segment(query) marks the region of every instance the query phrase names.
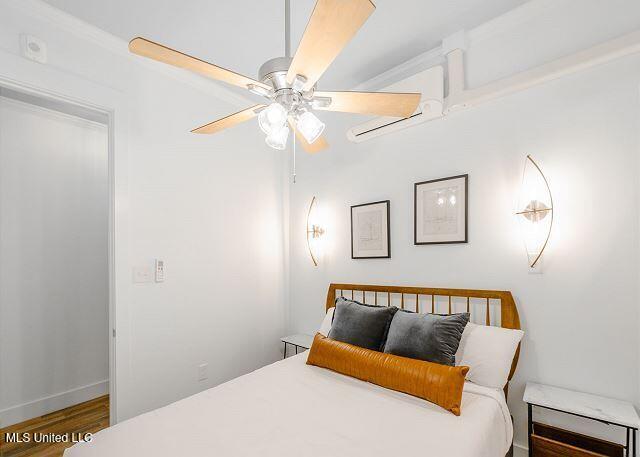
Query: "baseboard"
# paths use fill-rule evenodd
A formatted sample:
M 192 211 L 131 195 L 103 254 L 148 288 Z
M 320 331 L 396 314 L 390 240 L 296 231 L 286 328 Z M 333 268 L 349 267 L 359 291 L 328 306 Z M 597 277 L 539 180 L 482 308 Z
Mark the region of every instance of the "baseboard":
M 0 427 L 6 427 L 18 423 L 62 409 L 80 403 L 108 394 L 109 390 L 108 386 L 109 384 L 108 380 L 104 380 L 95 383 L 80 387 L 15 406 L 0 410 Z
M 528 447 L 518 444 L 514 443 L 514 457 L 528 457 Z

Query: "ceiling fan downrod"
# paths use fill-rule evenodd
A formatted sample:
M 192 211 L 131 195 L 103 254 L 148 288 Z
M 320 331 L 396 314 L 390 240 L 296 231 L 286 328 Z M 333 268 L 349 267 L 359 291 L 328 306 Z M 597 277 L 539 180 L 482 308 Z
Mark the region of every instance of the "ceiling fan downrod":
M 285 57 L 291 57 L 291 25 L 290 4 L 290 0 L 285 0 L 285 53 Z

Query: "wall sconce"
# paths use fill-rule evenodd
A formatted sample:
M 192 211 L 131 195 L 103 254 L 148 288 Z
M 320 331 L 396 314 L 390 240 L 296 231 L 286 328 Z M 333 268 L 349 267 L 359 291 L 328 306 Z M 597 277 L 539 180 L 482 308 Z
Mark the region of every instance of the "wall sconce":
M 553 222 L 553 200 L 547 180 L 540 168 L 530 155 L 527 155 L 523 172 L 522 184 L 517 212 L 525 243 L 530 268 L 534 269 L 539 263 L 541 257 L 547 245 L 550 235 Z
M 325 232 L 324 228 L 320 226 L 317 220 L 317 201 L 314 195 L 310 204 L 307 217 L 306 230 L 308 250 L 314 265 L 314 266 L 318 266 L 318 259 L 320 252 L 321 244 L 321 240 Z

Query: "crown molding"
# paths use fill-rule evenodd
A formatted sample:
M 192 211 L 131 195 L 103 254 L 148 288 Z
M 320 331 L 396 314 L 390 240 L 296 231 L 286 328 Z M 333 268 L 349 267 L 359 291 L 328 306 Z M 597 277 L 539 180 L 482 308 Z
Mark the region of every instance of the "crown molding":
M 444 62 L 444 57 L 442 53 L 442 47 L 439 46 L 416 56 L 376 76 L 361 83 L 352 89 L 356 91 L 366 91 L 379 90 L 389 85 L 418 72 Z
M 43 21 L 55 27 L 75 35 L 115 54 L 121 56 L 146 68 L 164 75 L 231 104 L 240 107 L 255 103 L 250 98 L 239 95 L 226 88 L 222 84 L 178 68 L 173 67 L 134 55 L 129 52 L 127 42 L 99 28 L 87 23 L 76 17 L 58 9 L 41 0 L 5 0 L 5 4 L 27 15 Z
M 251 98 L 240 95 L 226 88 L 223 84 L 192 73 L 133 55 L 128 50 L 127 42 L 72 15 L 58 9 L 41 0 L 5 0 L 6 4 L 30 16 L 35 17 L 93 43 L 115 54 L 122 56 L 147 68 L 163 74 L 238 107 L 243 107 L 254 102 Z M 532 0 L 502 15 L 488 21 L 467 32 L 470 48 L 476 43 L 521 26 L 539 16 L 559 7 L 564 2 L 560 0 Z M 355 86 L 352 90 L 378 90 L 420 71 L 444 62 L 441 45 L 418 55 L 386 71 Z

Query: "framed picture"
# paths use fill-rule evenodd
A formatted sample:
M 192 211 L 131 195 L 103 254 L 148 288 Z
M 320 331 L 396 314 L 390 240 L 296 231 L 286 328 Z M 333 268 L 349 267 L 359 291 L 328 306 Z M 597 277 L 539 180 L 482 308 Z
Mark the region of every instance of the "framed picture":
M 390 258 L 390 200 L 351 206 L 351 259 Z
M 467 243 L 468 228 L 467 224 L 468 204 L 468 174 L 416 183 L 414 187 L 414 245 L 431 244 Z

